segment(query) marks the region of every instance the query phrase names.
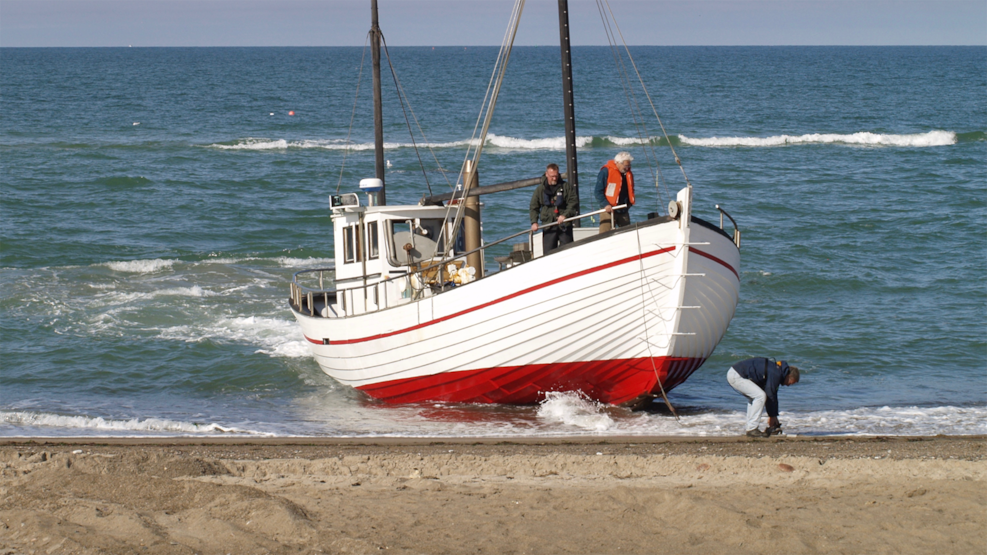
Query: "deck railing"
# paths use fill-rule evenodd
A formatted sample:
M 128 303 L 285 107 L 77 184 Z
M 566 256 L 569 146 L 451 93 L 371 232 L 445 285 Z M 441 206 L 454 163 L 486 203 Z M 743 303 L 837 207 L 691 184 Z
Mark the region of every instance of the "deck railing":
M 365 285 L 340 289 L 335 288 L 335 270 L 331 268 L 308 269 L 295 272 L 290 287 L 290 303 L 296 311 L 314 316 L 330 316 L 337 305 L 343 316 L 373 312 L 422 298 L 427 292 L 441 292 L 451 287 L 446 279 L 446 269 L 449 264 L 468 256 L 527 234 L 529 247 L 533 253 L 534 231 L 530 229 L 512 234 L 472 250 L 445 257 L 440 261 L 416 268 L 412 271 Z M 598 210 L 565 219 L 562 224 L 600 214 L 606 210 Z M 314 281 L 317 275 L 318 287 L 302 285 L 300 277 Z M 388 293 L 388 288 L 410 292 L 401 296 Z M 331 289 L 325 287 L 326 279 L 330 272 L 333 285 Z M 539 227 L 539 231 L 559 225 L 558 221 Z M 316 305 L 321 302 L 323 307 L 317 311 Z M 621 209 L 627 205 L 618 205 L 614 209 Z

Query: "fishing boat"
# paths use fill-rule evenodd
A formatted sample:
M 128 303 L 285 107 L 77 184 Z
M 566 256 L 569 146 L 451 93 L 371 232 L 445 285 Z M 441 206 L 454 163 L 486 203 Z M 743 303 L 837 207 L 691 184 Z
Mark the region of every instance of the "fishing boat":
M 426 197 L 417 205 L 387 205 L 384 193 L 384 164 L 379 85 L 379 34 L 376 1 L 372 0 L 371 46 L 374 58 L 376 177 L 360 181 L 360 193 L 331 195 L 335 267 L 299 270 L 290 284 L 290 307 L 321 369 L 335 380 L 387 403 L 439 402 L 533 404 L 543 400 L 549 392 L 572 391 L 602 403 L 639 407 L 683 383 L 710 355 L 727 330 L 739 302 L 740 232 L 732 218 L 719 205 L 719 225 L 693 215 L 693 187 L 689 182 L 669 200 L 667 213 L 602 233 L 595 227 L 577 227 L 574 242 L 543 254 L 539 235 L 527 228 L 490 242 L 480 237 L 478 196 L 535 184 L 538 178 L 485 187 L 476 186 L 478 164 L 500 82 L 492 87 L 481 136 L 471 159 L 467 155 L 457 189 L 448 194 Z M 567 5 L 559 2 L 568 178 L 578 188 Z M 510 256 L 498 257 L 498 269 L 487 268 L 486 253 L 497 245 L 511 245 Z M 511 48 L 502 46 L 494 74 L 502 78 Z M 585 224 L 598 210 L 571 217 Z M 733 224 L 732 234 L 724 230 L 724 215 Z

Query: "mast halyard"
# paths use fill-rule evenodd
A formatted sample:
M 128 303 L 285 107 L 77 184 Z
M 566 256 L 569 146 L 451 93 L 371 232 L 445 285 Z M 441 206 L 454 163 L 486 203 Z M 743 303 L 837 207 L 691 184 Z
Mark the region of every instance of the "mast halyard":
M 378 21 L 378 15 L 377 0 L 371 0 L 372 22 L 371 33 L 372 72 L 374 118 L 375 168 L 375 177 L 380 179 L 383 184 L 385 180 L 385 163 L 383 145 L 383 132 L 380 63 L 380 53 L 381 33 Z M 377 193 L 377 205 L 386 205 L 385 187 Z
M 579 208 L 579 197 L 574 110 L 574 101 L 572 75 L 568 10 L 568 0 L 559 0 L 559 19 L 563 93 L 566 154 L 566 172 L 570 183 L 576 193 L 577 211 L 582 212 Z M 579 226 L 578 219 L 573 225 Z

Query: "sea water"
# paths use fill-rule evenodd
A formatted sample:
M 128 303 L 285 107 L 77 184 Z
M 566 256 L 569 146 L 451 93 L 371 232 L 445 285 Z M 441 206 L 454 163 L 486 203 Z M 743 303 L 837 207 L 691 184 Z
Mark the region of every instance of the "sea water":
M 294 271 L 333 264 L 328 195 L 356 191 L 359 178 L 374 176 L 369 58 L 361 48 L 192 48 L 0 49 L 0 332 L 0 435 L 516 436 L 598 434 L 734 435 L 742 432 L 745 401 L 725 383 L 730 363 L 753 355 L 781 358 L 802 368 L 802 383 L 780 391 L 781 419 L 791 434 L 987 434 L 987 47 L 632 47 L 633 56 L 669 135 L 661 133 L 644 95 L 627 100 L 608 48 L 578 47 L 572 51 L 583 210 L 590 209 L 595 174 L 618 150 L 631 150 L 638 184 L 634 220 L 659 211 L 685 182 L 667 147 L 674 146 L 694 187 L 696 215 L 717 222 L 717 203 L 735 218 L 743 234 L 740 304 L 728 332 L 704 367 L 668 396 L 681 418 L 674 419 L 661 401 L 642 412 L 598 405 L 575 394 L 554 395 L 537 407 L 436 404 L 387 406 L 325 377 L 314 361 L 287 305 L 288 284 Z M 463 162 L 497 50 L 473 48 L 391 48 L 389 54 L 408 101 L 402 108 L 385 58 L 384 81 L 388 202 L 406 204 L 450 189 Z M 565 166 L 558 48 L 515 48 L 479 168 L 481 185 L 538 176 L 549 161 Z M 483 230 L 488 242 L 527 228 L 530 189 L 483 197 Z M 404 118 L 423 129 L 414 150 Z

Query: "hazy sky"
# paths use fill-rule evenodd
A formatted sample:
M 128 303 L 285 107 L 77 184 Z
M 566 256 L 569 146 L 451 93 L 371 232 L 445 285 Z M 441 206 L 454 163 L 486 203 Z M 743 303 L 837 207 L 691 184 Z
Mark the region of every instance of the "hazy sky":
M 369 0 L 0 0 L 0 46 L 362 46 L 369 26 Z M 987 45 L 987 0 L 609 0 L 628 43 L 655 45 Z M 513 2 L 502 0 L 379 0 L 381 26 L 389 45 L 500 45 Z M 528 0 L 516 45 L 558 45 L 557 1 Z M 572 39 L 576 45 L 607 44 L 594 0 L 570 0 Z

